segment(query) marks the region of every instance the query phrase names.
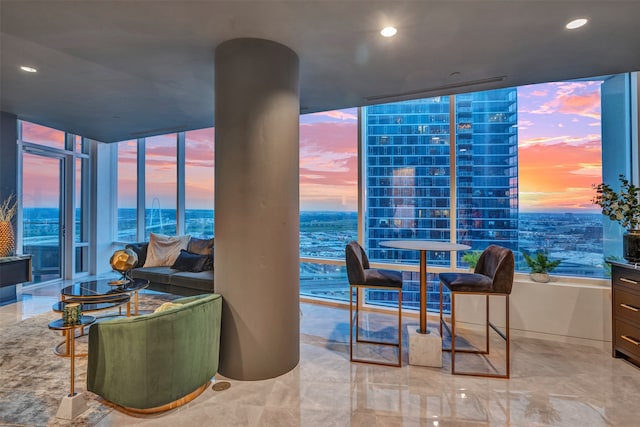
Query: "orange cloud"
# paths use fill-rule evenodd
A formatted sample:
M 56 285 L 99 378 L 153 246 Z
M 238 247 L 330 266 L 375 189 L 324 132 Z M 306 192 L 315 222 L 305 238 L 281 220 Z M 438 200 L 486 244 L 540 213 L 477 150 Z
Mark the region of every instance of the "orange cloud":
M 565 114 L 574 114 L 595 119 L 600 121 L 600 94 L 598 90 L 597 92 L 592 92 L 582 95 L 576 95 L 564 97 L 558 99 L 558 112 Z
M 520 146 L 518 151 L 519 197 L 519 203 L 521 210 L 527 211 L 544 210 L 596 210 L 590 201 L 593 196 L 592 185 L 601 181 L 601 154 L 600 141 L 595 141 L 585 147 L 577 147 L 571 144 L 561 143 L 543 147 L 532 145 Z

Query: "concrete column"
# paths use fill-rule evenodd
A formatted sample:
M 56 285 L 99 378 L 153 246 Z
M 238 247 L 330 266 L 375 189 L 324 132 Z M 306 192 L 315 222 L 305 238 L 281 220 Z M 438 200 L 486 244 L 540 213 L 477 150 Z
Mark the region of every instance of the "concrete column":
M 241 380 L 257 380 L 276 377 L 293 369 L 299 360 L 299 68 L 297 55 L 287 47 L 271 41 L 256 39 L 234 39 L 221 44 L 215 51 L 215 288 L 223 297 L 220 373 L 228 377 Z

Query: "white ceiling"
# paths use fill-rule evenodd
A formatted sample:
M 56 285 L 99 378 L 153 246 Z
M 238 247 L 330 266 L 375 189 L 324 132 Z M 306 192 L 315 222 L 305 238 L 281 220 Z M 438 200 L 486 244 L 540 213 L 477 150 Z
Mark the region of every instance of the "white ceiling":
M 293 49 L 300 57 L 302 113 L 350 107 L 390 101 L 640 70 L 640 0 L 626 1 L 533 0 L 471 1 L 281 0 L 117 1 L 1 0 L 0 5 L 0 109 L 27 120 L 108 142 L 214 125 L 214 50 L 220 43 L 233 38 L 252 37 L 274 40 Z M 587 17 L 591 21 L 581 29 L 569 32 L 563 26 L 575 17 Z M 379 30 L 390 23 L 398 28 L 398 35 L 387 40 L 379 35 Z M 456 88 L 452 86 L 504 76 L 501 81 Z M 32 65 L 40 71 L 33 75 L 18 70 L 20 65 Z

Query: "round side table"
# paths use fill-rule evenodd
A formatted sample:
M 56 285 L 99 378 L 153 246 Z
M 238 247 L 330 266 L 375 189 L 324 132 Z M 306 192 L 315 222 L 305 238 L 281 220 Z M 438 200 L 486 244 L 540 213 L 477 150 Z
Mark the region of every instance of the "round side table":
M 56 417 L 66 419 L 72 419 L 87 409 L 86 403 L 82 395 L 75 393 L 75 387 L 74 380 L 75 374 L 74 370 L 75 366 L 75 329 L 79 328 L 83 328 L 92 324 L 97 320 L 94 316 L 82 315 L 78 323 L 74 324 L 65 324 L 62 319 L 58 319 L 48 324 L 49 329 L 62 331 L 65 333 L 66 341 L 70 354 L 70 391 L 68 395 L 64 397 L 59 408 Z

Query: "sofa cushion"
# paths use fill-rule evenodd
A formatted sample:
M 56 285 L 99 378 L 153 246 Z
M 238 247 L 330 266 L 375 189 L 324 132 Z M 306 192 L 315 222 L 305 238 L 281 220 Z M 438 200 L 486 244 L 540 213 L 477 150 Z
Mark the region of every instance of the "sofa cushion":
M 160 234 L 151 233 L 146 260 L 144 267 L 171 266 L 175 261 L 179 255 L 181 249 L 186 249 L 189 241 L 190 235 L 178 236 L 168 236 Z
M 213 270 L 214 238 L 208 239 L 201 239 L 192 237 L 189 241 L 188 247 L 187 248 L 188 252 L 196 254 L 209 255 L 202 270 Z
M 138 261 L 135 267 L 142 267 L 145 263 L 147 255 L 148 246 L 148 242 L 142 242 L 138 243 L 131 243 L 126 245 L 125 248 L 133 250 L 136 254 L 138 258 Z
M 185 250 L 181 250 L 180 254 L 176 260 L 170 268 L 181 271 L 200 272 L 204 270 L 205 263 L 207 263 L 209 256 L 190 253 Z
M 176 272 L 169 277 L 169 285 L 183 287 L 200 290 L 207 292 L 214 292 L 214 276 L 213 271 L 191 272 L 183 272 L 172 270 Z
M 148 267 L 146 268 L 138 268 L 131 270 L 131 277 L 135 279 L 144 279 L 148 280 L 153 283 L 169 283 L 170 277 L 172 274 L 177 272 L 177 270 L 174 270 L 169 267 Z
M 157 307 L 154 311 L 154 313 L 157 313 L 165 311 L 176 308 L 179 308 L 183 305 L 178 303 L 172 302 L 166 302 Z
M 191 237 L 188 243 L 187 251 L 191 253 L 204 255 L 208 255 L 213 253 L 214 242 L 214 238 L 208 239 L 202 239 Z

